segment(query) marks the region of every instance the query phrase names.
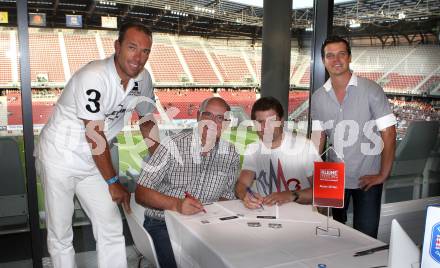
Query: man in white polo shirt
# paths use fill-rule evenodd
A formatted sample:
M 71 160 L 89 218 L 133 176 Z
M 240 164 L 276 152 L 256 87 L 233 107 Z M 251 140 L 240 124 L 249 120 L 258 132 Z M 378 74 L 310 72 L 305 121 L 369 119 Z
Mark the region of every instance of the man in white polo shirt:
M 373 237 L 377 237 L 380 214 L 382 185 L 390 173 L 394 157 L 396 140 L 396 119 L 392 112 L 387 98 L 382 88 L 373 81 L 357 76 L 350 71 L 349 66 L 351 59 L 351 51 L 348 41 L 336 36 L 327 38 L 321 48 L 322 60 L 331 78 L 312 95 L 311 108 L 311 115 L 314 125 L 314 134 L 320 142 L 320 152 L 323 151 L 326 139 L 335 150 L 329 150 L 328 161 L 345 162 L 345 206 L 341 209 L 333 209 L 333 218 L 343 223 L 347 222 L 347 210 L 351 198 L 353 198 L 353 228 Z
M 132 111 L 136 110 L 141 118 L 140 129 L 151 153 L 156 148 L 158 132 L 152 114 L 154 107 L 154 96 L 151 78 L 144 66 L 149 56 L 152 44 L 152 32 L 141 23 L 130 22 L 121 26 L 118 40 L 115 41 L 115 54 L 106 59 L 90 62 L 75 73 L 66 86 L 56 105 L 52 116 L 43 129 L 35 152 L 37 168 L 43 184 L 45 199 L 48 250 L 51 256 L 54 267 L 70 268 L 76 267 L 72 242 L 73 235 L 72 226 L 72 217 L 74 210 L 74 196 L 75 194 L 92 222 L 94 236 L 97 244 L 98 267 L 127 267 L 124 237 L 122 233 L 122 223 L 117 204 L 123 204 L 129 211 L 130 195 L 126 188 L 119 183 L 117 172 L 112 165 L 108 141 L 114 138 L 131 117 Z
M 283 204 L 289 202 L 296 202 L 309 205 L 312 201 L 312 180 L 314 161 L 322 161 L 313 143 L 305 137 L 300 135 L 295 135 L 283 129 L 284 121 L 284 113 L 283 108 L 279 101 L 272 97 L 263 97 L 256 101 L 252 107 L 251 116 L 257 126 L 257 134 L 260 138 L 257 142 L 249 144 L 244 154 L 243 165 L 235 190 L 237 196 L 243 201 L 245 206 L 252 209 L 265 205 Z

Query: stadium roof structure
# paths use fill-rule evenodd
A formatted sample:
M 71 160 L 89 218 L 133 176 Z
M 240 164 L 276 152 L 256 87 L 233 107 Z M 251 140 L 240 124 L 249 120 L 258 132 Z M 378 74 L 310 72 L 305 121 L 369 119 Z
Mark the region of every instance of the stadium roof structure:
M 154 31 L 168 32 L 177 34 L 194 35 L 209 37 L 236 37 L 261 38 L 263 17 L 263 8 L 224 0 L 165 0 L 161 1 L 149 0 L 109 0 L 105 1 L 89 0 L 28 0 L 28 11 L 46 13 L 47 27 L 60 28 L 66 27 L 65 15 L 83 15 L 83 29 L 101 29 L 101 16 L 116 16 L 119 22 L 130 19 L 143 21 L 152 27 Z M 333 18 L 335 31 L 339 34 L 357 36 L 376 36 L 382 32 L 403 35 L 426 33 L 432 33 L 437 36 L 440 28 L 440 1 L 436 0 L 363 0 L 349 1 L 334 4 L 334 13 Z M 296 9 L 292 10 L 292 35 L 301 34 L 311 28 L 313 20 L 313 7 L 308 8 Z M 12 26 L 16 20 L 16 2 L 9 0 L 0 0 L 0 10 L 8 11 Z

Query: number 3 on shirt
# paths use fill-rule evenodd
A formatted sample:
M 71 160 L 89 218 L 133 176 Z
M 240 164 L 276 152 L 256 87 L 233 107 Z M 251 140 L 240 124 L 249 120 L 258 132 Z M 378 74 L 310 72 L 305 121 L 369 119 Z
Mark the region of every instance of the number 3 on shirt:
M 101 96 L 100 92 L 94 89 L 90 89 L 86 91 L 86 94 L 89 96 L 88 101 L 93 105 L 88 104 L 87 103 L 86 108 L 89 112 L 93 113 L 96 113 L 100 111 L 100 105 L 99 101 Z

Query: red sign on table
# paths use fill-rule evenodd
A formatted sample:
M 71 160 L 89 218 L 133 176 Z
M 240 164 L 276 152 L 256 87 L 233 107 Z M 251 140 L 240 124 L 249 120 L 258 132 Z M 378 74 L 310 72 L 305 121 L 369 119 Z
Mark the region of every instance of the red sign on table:
M 313 206 L 327 207 L 342 208 L 344 205 L 345 172 L 345 164 L 342 162 L 314 162 L 313 200 Z

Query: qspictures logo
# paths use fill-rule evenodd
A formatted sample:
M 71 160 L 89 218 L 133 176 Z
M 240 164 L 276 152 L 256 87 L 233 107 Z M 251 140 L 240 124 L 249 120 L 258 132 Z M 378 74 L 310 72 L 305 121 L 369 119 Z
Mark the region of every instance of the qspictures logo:
M 440 221 L 433 226 L 432 231 L 430 246 L 429 252 L 431 257 L 438 263 L 440 263 Z

